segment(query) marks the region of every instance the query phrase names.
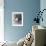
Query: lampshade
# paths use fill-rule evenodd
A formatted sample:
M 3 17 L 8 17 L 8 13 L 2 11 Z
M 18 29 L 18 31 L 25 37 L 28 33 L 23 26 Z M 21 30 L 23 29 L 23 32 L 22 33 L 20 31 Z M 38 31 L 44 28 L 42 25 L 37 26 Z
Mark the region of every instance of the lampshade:
M 4 3 L 4 0 L 0 0 L 0 7 L 3 7 Z

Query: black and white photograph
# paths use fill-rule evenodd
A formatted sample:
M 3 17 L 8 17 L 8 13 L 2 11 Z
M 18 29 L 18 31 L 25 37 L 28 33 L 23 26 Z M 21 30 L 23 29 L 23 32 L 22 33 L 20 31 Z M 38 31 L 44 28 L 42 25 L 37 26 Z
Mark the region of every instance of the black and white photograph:
M 12 26 L 23 26 L 23 12 L 12 12 Z

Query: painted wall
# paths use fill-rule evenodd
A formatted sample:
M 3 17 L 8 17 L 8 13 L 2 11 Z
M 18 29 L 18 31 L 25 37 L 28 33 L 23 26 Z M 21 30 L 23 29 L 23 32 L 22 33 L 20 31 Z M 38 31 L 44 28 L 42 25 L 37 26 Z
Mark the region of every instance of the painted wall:
M 4 32 L 5 38 L 4 36 L 5 40 L 10 41 L 17 41 L 21 38 L 25 36 L 30 30 L 31 32 L 32 26 L 32 21 L 35 16 L 36 18 L 36 14 L 35 13 L 39 11 L 40 7 L 40 0 L 4 0 L 5 4 L 4 2 L 4 26 L 5 26 L 4 30 L 5 34 Z M 12 12 L 15 11 L 15 12 L 19 11 L 24 13 L 23 17 L 24 15 L 24 26 L 22 27 L 18 27 L 12 26 Z
M 46 11 L 44 11 L 42 16 L 43 18 L 43 23 L 41 20 L 40 25 L 41 25 L 46 27 L 46 19 L 45 21 L 46 17 Z M 44 9 L 46 9 L 46 0 L 41 0 L 40 3 L 40 7 L 41 11 Z

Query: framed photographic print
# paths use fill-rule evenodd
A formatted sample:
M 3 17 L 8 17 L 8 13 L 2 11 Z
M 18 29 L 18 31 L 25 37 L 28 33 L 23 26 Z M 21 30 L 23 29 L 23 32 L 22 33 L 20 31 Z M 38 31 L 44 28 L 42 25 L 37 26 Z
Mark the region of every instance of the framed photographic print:
M 23 26 L 23 12 L 12 12 L 12 26 Z

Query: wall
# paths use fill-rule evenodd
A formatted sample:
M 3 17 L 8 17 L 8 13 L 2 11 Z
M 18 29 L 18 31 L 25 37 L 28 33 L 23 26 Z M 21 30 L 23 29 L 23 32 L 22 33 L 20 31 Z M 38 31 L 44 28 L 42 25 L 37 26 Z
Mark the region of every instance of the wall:
M 40 0 L 4 0 L 5 4 L 4 2 L 4 26 L 5 26 L 4 30 L 4 34 L 5 38 L 4 36 L 5 40 L 10 41 L 17 41 L 21 38 L 25 36 L 30 30 L 31 32 L 32 26 L 32 21 L 34 17 L 36 17 L 35 11 L 36 12 L 38 12 L 40 8 Z M 23 17 L 24 15 L 24 26 L 22 27 L 18 27 L 12 26 L 12 19 L 11 21 L 12 17 L 12 13 L 13 11 L 17 11 L 15 12 L 19 11 L 24 13 Z
M 40 0 L 40 7 L 41 11 L 44 9 L 46 9 L 46 0 Z M 40 25 L 45 26 L 46 28 L 46 19 L 45 21 L 46 17 L 46 11 L 44 11 L 42 17 L 43 17 L 43 21 L 44 22 L 40 21 Z

